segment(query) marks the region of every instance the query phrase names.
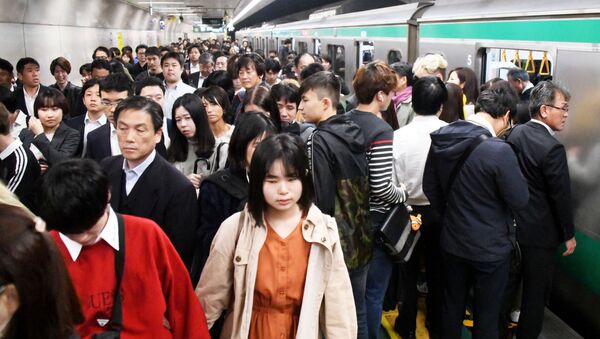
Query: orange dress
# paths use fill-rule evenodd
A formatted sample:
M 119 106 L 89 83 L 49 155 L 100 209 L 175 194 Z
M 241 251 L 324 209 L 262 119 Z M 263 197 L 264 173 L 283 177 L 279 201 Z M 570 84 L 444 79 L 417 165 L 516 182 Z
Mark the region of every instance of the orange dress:
M 253 308 L 250 326 L 249 339 L 258 339 L 295 338 L 297 330 L 301 307 L 311 244 L 304 240 L 302 233 L 302 226 L 303 218 L 292 232 L 284 240 L 267 224 L 267 236 L 264 244 L 260 252 L 254 293 Z

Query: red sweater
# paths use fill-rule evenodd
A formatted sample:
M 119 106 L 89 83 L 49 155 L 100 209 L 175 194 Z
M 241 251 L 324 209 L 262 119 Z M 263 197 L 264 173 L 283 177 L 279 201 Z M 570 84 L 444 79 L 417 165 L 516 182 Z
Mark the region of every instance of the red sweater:
M 120 338 L 210 338 L 204 313 L 191 285 L 190 278 L 184 265 L 170 241 L 156 223 L 148 219 L 124 215 L 126 248 L 124 273 L 121 287 L 122 297 L 123 327 Z M 77 329 L 82 338 L 90 338 L 92 334 L 107 330 L 99 325 L 97 319 L 110 319 L 111 317 L 116 286 L 116 276 L 114 264 L 114 250 L 109 244 L 102 240 L 93 245 L 83 247 L 75 263 L 57 232 L 53 231 L 51 233 L 63 256 L 78 294 L 86 320 Z M 164 324 L 167 319 L 170 331 Z

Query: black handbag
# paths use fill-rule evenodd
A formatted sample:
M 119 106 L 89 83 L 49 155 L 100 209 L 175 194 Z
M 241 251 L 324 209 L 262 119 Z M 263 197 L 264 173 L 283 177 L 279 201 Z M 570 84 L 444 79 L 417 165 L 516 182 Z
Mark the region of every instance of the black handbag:
M 118 222 L 119 242 L 119 251 L 116 251 L 114 260 L 115 264 L 116 278 L 116 291 L 112 315 L 110 321 L 110 328 L 104 332 L 95 334 L 91 337 L 94 339 L 119 339 L 122 326 L 122 308 L 121 285 L 124 268 L 125 258 L 125 239 L 123 218 L 120 214 L 116 214 Z
M 388 214 L 382 226 L 379 230 L 376 235 L 377 240 L 387 254 L 391 256 L 394 262 L 407 262 L 410 258 L 417 243 L 420 237 L 421 216 L 412 216 L 407 205 L 402 203 L 393 207 Z

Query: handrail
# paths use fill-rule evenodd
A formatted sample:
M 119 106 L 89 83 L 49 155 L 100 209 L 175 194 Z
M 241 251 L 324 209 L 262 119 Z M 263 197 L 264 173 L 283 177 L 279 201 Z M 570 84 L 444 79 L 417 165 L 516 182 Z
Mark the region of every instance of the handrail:
M 525 70 L 529 73 L 533 74 L 536 72 L 535 63 L 533 57 L 533 53 L 534 52 L 530 51 L 529 52 L 528 58 L 525 65 Z
M 544 52 L 540 67 L 539 73 L 537 74 L 547 76 L 545 75 L 550 75 L 550 69 L 549 62 L 547 56 L 547 52 Z M 545 72 L 544 70 L 545 68 Z
M 517 49 L 515 53 L 514 60 L 513 58 L 512 63 L 516 66 L 520 68 L 522 68 L 521 60 L 519 54 L 519 50 Z

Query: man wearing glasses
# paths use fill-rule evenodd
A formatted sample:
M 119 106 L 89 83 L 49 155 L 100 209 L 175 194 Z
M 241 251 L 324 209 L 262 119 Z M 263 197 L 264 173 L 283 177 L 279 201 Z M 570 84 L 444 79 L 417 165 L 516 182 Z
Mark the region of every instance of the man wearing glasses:
M 574 252 L 576 245 L 574 234 L 574 219 L 571 199 L 570 180 L 565 148 L 554 136 L 556 131 L 561 131 L 565 126 L 569 111 L 568 104 L 570 97 L 568 90 L 558 83 L 550 81 L 544 81 L 537 84 L 531 92 L 529 107 L 532 119 L 525 124 L 516 126 L 508 138 L 508 142 L 512 144 L 518 151 L 519 164 L 528 184 L 530 197 L 527 208 L 516 213 L 518 242 L 522 253 L 523 291 L 517 338 L 537 338 L 542 328 L 545 304 L 550 294 L 554 269 L 556 261 L 555 253 L 560 243 L 565 243 L 566 248 L 562 255 L 567 256 Z

